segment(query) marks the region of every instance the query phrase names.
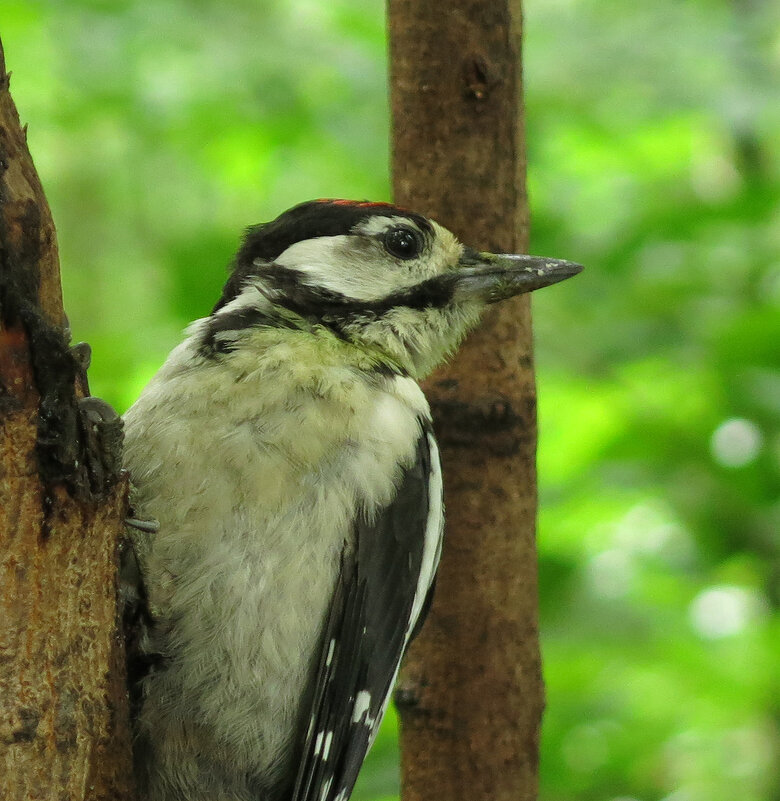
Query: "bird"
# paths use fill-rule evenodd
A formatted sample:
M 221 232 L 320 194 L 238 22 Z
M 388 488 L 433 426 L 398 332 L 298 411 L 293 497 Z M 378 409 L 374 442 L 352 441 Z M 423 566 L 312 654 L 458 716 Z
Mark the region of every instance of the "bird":
M 136 778 L 144 801 L 347 801 L 384 715 L 402 656 L 426 614 L 441 550 L 444 522 L 441 467 L 428 404 L 418 382 L 455 351 L 489 304 L 569 278 L 583 269 L 574 262 L 523 255 L 491 254 L 466 247 L 446 228 L 425 216 L 385 202 L 321 199 L 301 203 L 269 222 L 247 228 L 221 295 L 209 315 L 195 321 L 125 415 L 124 463 L 132 482 L 128 545 L 122 560 Z

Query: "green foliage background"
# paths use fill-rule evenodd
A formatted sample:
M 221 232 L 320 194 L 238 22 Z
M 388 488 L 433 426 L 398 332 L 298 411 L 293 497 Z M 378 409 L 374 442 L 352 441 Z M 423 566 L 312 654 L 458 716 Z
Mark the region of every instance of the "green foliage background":
M 540 560 L 543 645 L 548 696 L 542 750 L 543 801 L 770 801 L 780 794 L 774 763 L 777 753 L 778 560 L 780 443 L 780 203 L 780 9 L 770 0 L 660 0 L 651 4 L 526 0 L 525 61 L 533 251 L 584 262 L 586 274 L 534 297 L 540 406 Z M 322 196 L 389 199 L 384 10 L 379 0 L 69 0 L 2 0 L 0 24 L 15 97 L 58 224 L 66 302 L 75 338 L 93 344 L 92 390 L 124 411 L 179 338 L 185 323 L 210 311 L 243 226 L 271 218 L 297 201 Z M 395 721 L 391 715 L 361 779 L 356 799 L 393 798 L 397 792 Z

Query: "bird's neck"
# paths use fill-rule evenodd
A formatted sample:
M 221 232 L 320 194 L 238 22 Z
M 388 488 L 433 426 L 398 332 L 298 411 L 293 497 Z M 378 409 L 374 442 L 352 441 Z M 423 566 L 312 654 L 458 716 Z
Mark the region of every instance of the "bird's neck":
M 454 352 L 464 337 L 479 321 L 480 311 L 476 306 L 461 306 L 442 309 L 433 307 L 423 310 L 400 307 L 392 309 L 379 319 L 358 320 L 345 329 L 346 336 L 353 342 L 357 342 L 388 363 L 400 365 L 407 374 L 418 380 L 423 379 Z

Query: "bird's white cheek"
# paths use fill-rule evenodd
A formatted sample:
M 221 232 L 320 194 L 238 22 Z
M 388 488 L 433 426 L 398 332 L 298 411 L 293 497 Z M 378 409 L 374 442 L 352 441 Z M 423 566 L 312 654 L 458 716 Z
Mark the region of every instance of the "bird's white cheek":
M 275 261 L 279 265 L 302 273 L 310 285 L 343 295 L 352 300 L 369 302 L 380 299 L 402 287 L 408 281 L 406 271 L 398 271 L 396 263 L 370 242 L 368 248 L 356 248 L 355 237 L 333 236 L 308 240 L 291 245 Z

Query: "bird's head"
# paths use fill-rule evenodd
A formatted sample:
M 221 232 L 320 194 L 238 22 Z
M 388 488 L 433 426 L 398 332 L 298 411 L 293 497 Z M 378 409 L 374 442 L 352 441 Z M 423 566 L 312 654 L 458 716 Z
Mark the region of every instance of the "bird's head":
M 461 244 L 453 234 L 432 220 L 389 204 L 338 200 L 316 200 L 296 206 L 272 221 L 249 229 L 237 254 L 233 271 L 203 331 L 202 351 L 227 356 L 249 338 L 253 329 L 272 327 L 338 339 L 367 353 L 377 364 L 421 378 L 457 347 L 464 335 L 478 322 L 482 310 L 491 303 L 555 283 L 578 273 L 583 268 L 571 262 L 523 255 L 499 255 L 475 251 Z

